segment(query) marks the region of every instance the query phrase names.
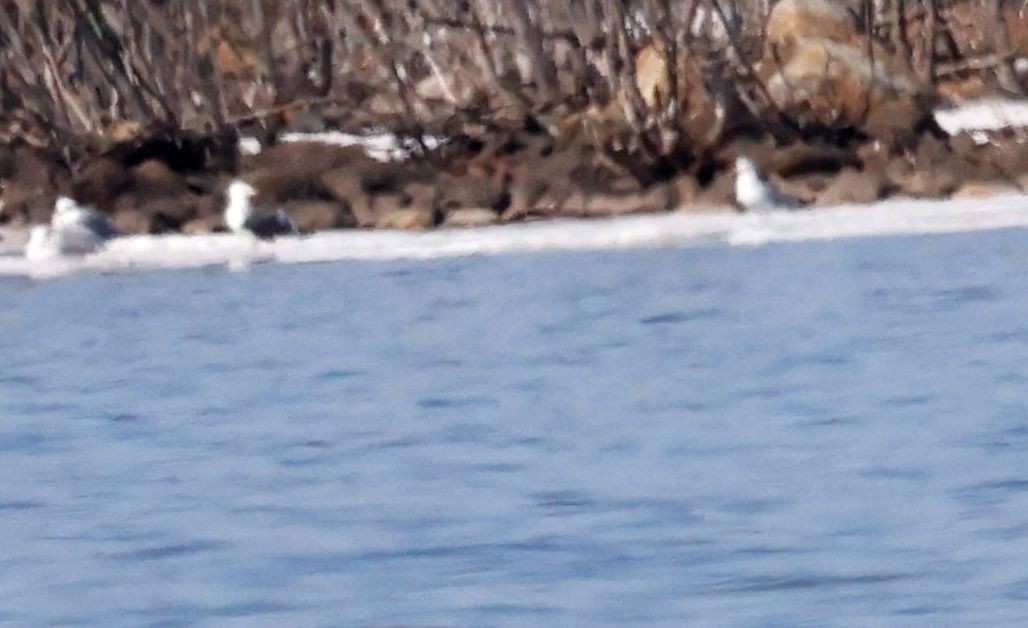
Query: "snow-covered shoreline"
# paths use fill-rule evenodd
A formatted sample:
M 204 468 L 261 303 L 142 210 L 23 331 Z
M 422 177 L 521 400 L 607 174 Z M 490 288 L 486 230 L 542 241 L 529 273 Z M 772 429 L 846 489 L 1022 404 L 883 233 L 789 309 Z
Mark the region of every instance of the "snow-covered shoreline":
M 124 237 L 112 241 L 104 250 L 81 258 L 31 261 L 15 256 L 0 256 L 0 275 L 45 278 L 80 272 L 103 272 L 223 266 L 240 270 L 251 264 L 272 262 L 290 264 L 356 261 L 448 258 L 475 255 L 515 254 L 548 251 L 606 250 L 707 245 L 754 246 L 770 243 L 826 240 L 861 237 L 948 233 L 1010 228 L 1028 228 L 1028 195 L 1009 195 L 983 199 L 965 199 L 944 201 L 895 199 L 869 205 L 762 214 L 739 214 L 729 211 L 699 214 L 682 212 L 592 220 L 558 220 L 461 230 L 447 229 L 423 232 L 389 231 L 329 231 L 306 236 L 289 236 L 263 242 L 244 235 L 217 234 L 200 236 L 169 235 Z

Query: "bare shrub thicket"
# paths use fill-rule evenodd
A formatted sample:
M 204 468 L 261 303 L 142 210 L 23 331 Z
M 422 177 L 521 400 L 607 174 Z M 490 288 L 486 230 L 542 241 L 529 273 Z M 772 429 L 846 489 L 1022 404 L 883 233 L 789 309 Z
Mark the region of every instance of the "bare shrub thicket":
M 672 87 L 658 103 L 644 98 L 637 86 L 636 56 L 645 46 L 658 46 L 671 69 L 680 67 L 678 60 L 692 58 L 708 91 L 739 102 L 757 119 L 773 119 L 777 115 L 750 66 L 762 53 L 762 31 L 770 0 L 458 0 L 0 0 L 0 142 L 19 140 L 62 149 L 69 161 L 118 139 L 160 130 L 230 131 L 244 126 L 275 127 L 284 115 L 306 110 L 339 124 L 384 123 L 415 131 L 464 124 L 529 120 L 551 130 L 556 119 L 589 109 L 615 106 L 638 139 L 638 150 L 650 153 L 675 150 L 681 91 Z M 1008 90 L 1019 89 L 1012 66 L 1016 51 L 1004 14 L 1014 9 L 999 0 L 857 0 L 848 7 L 861 19 L 868 36 L 903 55 L 926 82 L 976 74 Z

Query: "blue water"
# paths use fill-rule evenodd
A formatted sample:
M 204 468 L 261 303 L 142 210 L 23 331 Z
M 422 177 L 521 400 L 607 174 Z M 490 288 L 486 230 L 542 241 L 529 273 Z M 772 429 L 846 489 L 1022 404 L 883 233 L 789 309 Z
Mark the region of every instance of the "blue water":
M 505 256 L 419 262 L 254 267 L 244 274 L 217 270 L 75 277 L 47 282 L 2 280 L 0 289 L 0 623 L 15 625 L 463 626 L 467 625 L 826 626 L 1022 625 L 1028 614 L 1028 231 L 728 248 Z

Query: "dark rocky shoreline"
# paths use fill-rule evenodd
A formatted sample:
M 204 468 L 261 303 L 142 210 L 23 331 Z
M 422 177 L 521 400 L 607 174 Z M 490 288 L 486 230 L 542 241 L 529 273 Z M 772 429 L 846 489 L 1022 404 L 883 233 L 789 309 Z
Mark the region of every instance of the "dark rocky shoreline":
M 725 146 L 705 163 L 663 179 L 648 181 L 581 141 L 563 143 L 540 131 L 512 130 L 475 137 L 465 134 L 436 149 L 403 161 L 383 162 L 371 158 L 362 147 L 300 142 L 274 144 L 254 155 L 241 155 L 210 138 L 188 137 L 147 141 L 97 157 L 73 175 L 35 148 L 22 146 L 0 152 L 0 167 L 4 177 L 2 223 L 21 225 L 48 222 L 55 197 L 65 193 L 110 215 L 125 233 L 205 233 L 223 231 L 224 187 L 236 176 L 257 186 L 260 201 L 284 208 L 302 232 L 344 228 L 429 229 L 439 227 L 464 227 L 563 217 L 594 218 L 636 213 L 720 210 L 734 205 L 732 161 L 739 153 L 754 156 L 777 187 L 815 206 L 871 202 L 888 197 L 943 198 L 949 196 L 980 196 L 1021 190 L 1028 179 L 1028 147 L 1013 131 L 997 133 L 984 145 L 965 133 L 950 138 L 939 132 L 924 132 L 910 148 L 892 155 L 875 139 L 843 147 L 807 141 L 776 147 L 744 138 Z

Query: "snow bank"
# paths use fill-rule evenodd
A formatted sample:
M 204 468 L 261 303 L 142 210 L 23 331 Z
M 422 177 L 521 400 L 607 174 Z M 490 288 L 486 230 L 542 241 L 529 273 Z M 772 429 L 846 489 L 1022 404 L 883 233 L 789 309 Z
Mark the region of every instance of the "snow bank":
M 953 108 L 937 110 L 934 115 L 937 122 L 950 136 L 965 131 L 994 131 L 1010 128 L 1028 127 L 1028 101 L 1001 99 L 982 99 L 965 103 Z
M 469 229 L 422 232 L 373 231 L 338 231 L 260 241 L 247 236 L 220 234 L 201 236 L 135 236 L 115 239 L 103 251 L 85 257 L 31 263 L 20 257 L 0 257 L 0 275 L 47 277 L 85 271 L 99 272 L 138 269 L 181 268 L 220 265 L 239 269 L 258 262 L 309 263 L 360 260 L 419 259 L 532 252 L 690 246 L 718 244 L 753 246 L 776 242 L 823 240 L 858 237 L 958 232 L 1028 226 L 1028 196 L 1011 195 L 982 200 L 974 199 L 943 201 L 913 200 L 891 200 L 868 206 L 846 206 L 806 211 L 740 215 L 730 212 L 702 214 L 677 213 L 626 217 L 604 220 L 562 220 Z
M 1028 127 L 1028 101 L 1005 99 L 980 99 L 961 104 L 955 107 L 937 110 L 934 115 L 940 126 L 951 136 L 967 130 L 977 137 L 983 137 L 982 132 L 1001 130 L 1007 128 Z M 335 131 L 319 132 L 289 132 L 281 134 L 278 139 L 282 142 L 308 142 L 339 146 L 363 146 L 369 156 L 382 161 L 400 161 L 408 158 L 417 146 L 417 142 L 410 138 L 402 138 L 392 133 L 382 132 L 370 132 L 358 134 Z M 263 147 L 258 139 L 253 137 L 240 138 L 239 147 L 243 154 L 253 155 L 260 153 Z M 423 139 L 427 148 L 432 149 L 446 143 L 446 138 L 426 135 Z
M 391 133 L 379 133 L 355 134 L 338 131 L 329 131 L 316 133 L 286 132 L 277 137 L 280 142 L 293 143 L 304 142 L 317 143 L 336 146 L 362 146 L 369 156 L 380 161 L 401 161 L 408 158 L 417 146 L 417 142 L 410 138 L 403 138 Z M 251 155 L 260 153 L 263 147 L 255 137 L 245 137 L 240 139 L 239 146 L 241 153 Z M 445 139 L 433 136 L 425 136 L 423 140 L 427 148 L 433 149 L 443 144 Z
M 934 115 L 940 126 L 951 135 L 966 131 L 979 134 L 1009 128 L 1028 127 L 1028 100 L 1017 100 L 992 98 L 970 101 L 954 107 L 937 110 Z M 308 142 L 339 146 L 363 146 L 370 157 L 383 161 L 398 161 L 408 158 L 418 143 L 410 138 L 402 138 L 392 133 L 382 132 L 372 132 L 357 134 L 338 131 L 320 132 L 289 132 L 281 134 L 278 139 L 282 142 Z M 239 141 L 240 152 L 250 155 L 258 154 L 263 148 L 259 140 L 253 137 L 243 137 Z M 435 148 L 445 143 L 447 138 L 426 135 L 423 139 L 427 148 Z

